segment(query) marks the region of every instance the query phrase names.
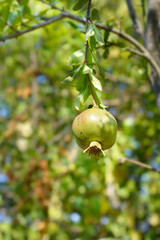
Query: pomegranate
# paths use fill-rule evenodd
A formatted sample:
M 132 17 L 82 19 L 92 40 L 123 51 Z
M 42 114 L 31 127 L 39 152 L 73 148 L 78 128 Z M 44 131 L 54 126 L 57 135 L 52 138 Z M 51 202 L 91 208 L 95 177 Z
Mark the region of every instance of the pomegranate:
M 111 148 L 115 142 L 116 138 L 117 128 L 117 123 L 114 117 L 107 111 L 103 109 L 96 108 L 92 108 L 86 110 L 78 115 L 74 120 L 72 126 L 73 132 L 76 138 L 76 141 L 79 146 L 85 151 L 82 152 L 89 152 L 89 156 L 91 159 L 92 155 L 95 155 L 98 160 L 101 152 L 104 156 L 105 155 L 103 150 L 105 150 Z

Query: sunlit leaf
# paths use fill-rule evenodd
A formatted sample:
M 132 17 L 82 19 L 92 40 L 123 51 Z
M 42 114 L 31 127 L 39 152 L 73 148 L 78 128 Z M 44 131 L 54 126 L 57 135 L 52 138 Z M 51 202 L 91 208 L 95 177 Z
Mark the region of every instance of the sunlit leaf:
M 62 81 L 62 83 L 70 83 L 73 79 L 73 77 L 69 76 L 67 78 Z
M 71 56 L 69 60 L 69 63 L 73 65 L 82 64 L 80 63 L 84 62 L 84 51 L 83 50 L 79 50 L 75 52 L 74 52 Z
M 102 91 L 102 87 L 101 83 L 95 76 L 90 74 L 90 78 L 92 83 L 94 87 L 100 91 Z
M 89 84 L 84 91 L 80 92 L 76 100 L 75 106 L 78 111 L 82 106 L 83 106 L 85 102 L 88 98 L 90 95 L 90 89 Z
M 83 74 L 92 74 L 93 72 L 94 71 L 85 64 L 83 70 Z

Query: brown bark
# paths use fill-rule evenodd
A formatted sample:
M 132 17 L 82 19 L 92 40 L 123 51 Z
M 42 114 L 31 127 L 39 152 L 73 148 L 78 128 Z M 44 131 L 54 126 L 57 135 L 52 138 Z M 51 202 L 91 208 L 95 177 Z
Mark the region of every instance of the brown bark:
M 160 68 L 160 50 L 159 46 L 160 38 L 160 0 L 149 0 L 148 2 L 148 6 L 147 21 L 145 35 L 145 44 L 147 49 L 152 55 L 155 60 L 159 66 Z M 152 86 L 156 95 L 156 102 L 160 113 L 160 78 L 157 74 L 153 68 L 151 68 L 152 70 L 152 77 L 151 75 L 152 81 Z

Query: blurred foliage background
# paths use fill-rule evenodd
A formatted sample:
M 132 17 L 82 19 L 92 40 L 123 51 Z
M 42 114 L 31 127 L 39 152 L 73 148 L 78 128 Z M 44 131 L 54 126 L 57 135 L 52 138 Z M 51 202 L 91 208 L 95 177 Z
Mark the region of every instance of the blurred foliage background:
M 109 53 L 107 59 L 103 57 L 104 50 L 98 50 L 97 57 L 99 62 L 105 71 L 105 79 L 101 79 L 103 87 L 103 103 L 109 106 L 108 110 L 114 115 L 118 122 L 118 134 L 116 144 L 98 161 L 94 158 L 89 159 L 87 154 L 83 154 L 76 144 L 71 129 L 72 121 L 78 113 L 75 109 L 76 90 L 69 84 L 62 84 L 62 80 L 69 75 L 68 59 L 72 53 L 84 46 L 84 27 L 78 23 L 65 19 L 17 38 L 0 43 L 0 76 L 1 80 L 0 89 L 0 239 L 5 240 L 87 240 L 91 239 L 100 240 L 114 239 L 133 240 L 160 240 L 160 175 L 155 173 L 127 163 L 119 166 L 119 159 L 125 157 L 149 164 L 160 169 L 160 124 L 158 110 L 155 103 L 155 96 L 149 84 L 146 67 L 146 61 L 140 57 L 129 54 L 124 49 L 128 44 L 113 34 L 108 39 L 116 44 L 109 48 Z M 57 14 L 56 10 L 49 9 L 47 5 L 39 1 L 1 1 L 0 11 L 1 17 L 0 24 L 1 36 L 13 33 L 14 29 L 23 30 L 22 20 L 25 19 L 25 24 L 30 26 L 39 23 L 40 17 L 44 15 L 49 17 Z M 95 1 L 91 4 L 99 10 L 102 23 L 120 21 L 122 30 L 130 34 L 134 34 L 132 24 L 125 2 L 119 1 Z M 75 1 L 61 1 L 56 4 L 71 12 L 75 13 L 72 9 Z M 141 8 L 139 1 L 135 1 L 137 13 L 141 19 Z M 76 15 L 85 16 L 86 6 Z M 82 110 L 87 108 L 91 102 L 89 98 Z M 8 21 L 8 25 L 4 25 L 4 19 Z

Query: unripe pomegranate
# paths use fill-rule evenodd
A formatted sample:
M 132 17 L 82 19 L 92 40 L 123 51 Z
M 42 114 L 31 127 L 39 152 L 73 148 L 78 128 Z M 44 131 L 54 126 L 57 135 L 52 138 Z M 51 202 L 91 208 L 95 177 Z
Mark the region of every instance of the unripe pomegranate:
M 86 110 L 77 116 L 74 120 L 72 126 L 73 132 L 76 138 L 77 143 L 84 151 L 82 152 L 89 152 L 89 158 L 93 155 L 95 155 L 98 159 L 101 152 L 104 156 L 105 155 L 103 151 L 104 150 L 111 148 L 115 142 L 116 138 L 117 128 L 117 123 L 114 117 L 107 111 L 103 109 L 96 108 L 92 108 Z

